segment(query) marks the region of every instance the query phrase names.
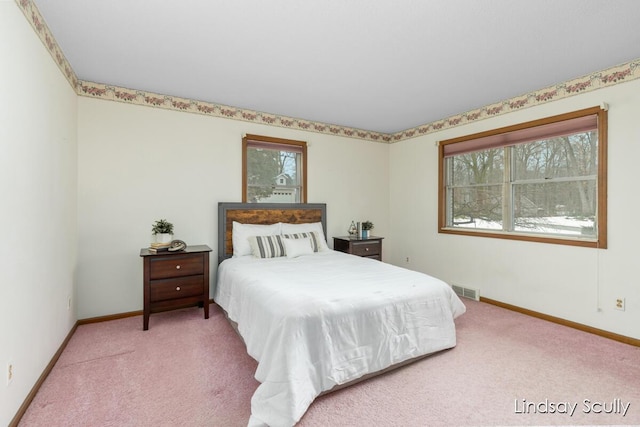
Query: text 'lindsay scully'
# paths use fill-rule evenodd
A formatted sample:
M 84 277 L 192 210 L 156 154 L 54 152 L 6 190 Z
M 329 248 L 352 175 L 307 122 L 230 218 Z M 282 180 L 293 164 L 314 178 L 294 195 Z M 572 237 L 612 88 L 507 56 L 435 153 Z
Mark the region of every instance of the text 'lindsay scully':
M 515 411 L 516 414 L 566 414 L 572 417 L 578 408 L 585 414 L 598 414 L 602 413 L 613 414 L 620 414 L 623 418 L 630 408 L 631 402 L 623 402 L 622 399 L 614 399 L 609 402 L 592 401 L 589 399 L 585 399 L 580 402 L 554 402 L 547 399 L 536 402 L 530 401 L 523 399 L 514 399 Z

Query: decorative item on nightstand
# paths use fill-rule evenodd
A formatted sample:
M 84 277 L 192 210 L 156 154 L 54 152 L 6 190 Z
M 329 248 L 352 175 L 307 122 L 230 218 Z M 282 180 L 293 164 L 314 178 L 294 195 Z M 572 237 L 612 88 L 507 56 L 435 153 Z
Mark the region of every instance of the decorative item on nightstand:
M 170 245 L 168 249 L 169 252 L 176 252 L 183 251 L 186 249 L 187 245 L 184 241 L 180 240 L 174 240 L 170 242 Z
M 374 226 L 372 222 L 367 220 L 367 221 L 362 222 L 362 236 L 360 236 L 364 239 L 367 239 L 369 236 L 369 231 L 374 228 Z
M 159 219 L 161 220 L 156 220 L 152 227 L 152 232 L 154 236 L 154 242 L 152 242 L 150 247 L 155 249 L 162 248 L 169 248 L 173 239 L 173 224 L 164 219 Z
M 356 237 L 357 235 L 357 229 L 356 225 L 354 221 L 352 221 L 351 224 L 348 229 L 348 235 Z

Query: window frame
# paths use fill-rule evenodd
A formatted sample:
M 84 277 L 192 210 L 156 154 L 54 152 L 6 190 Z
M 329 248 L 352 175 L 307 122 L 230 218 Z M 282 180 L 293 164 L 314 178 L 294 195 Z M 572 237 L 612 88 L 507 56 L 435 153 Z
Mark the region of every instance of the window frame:
M 598 106 L 500 128 L 446 140 L 438 142 L 438 233 L 484 237 L 565 245 L 607 249 L 607 153 L 608 113 L 606 109 Z M 593 238 L 574 238 L 570 236 L 512 231 L 479 230 L 466 228 L 447 227 L 447 190 L 445 145 L 467 142 L 471 140 L 532 128 L 591 115 L 597 115 L 598 150 L 596 188 L 596 223 L 597 235 Z M 507 143 L 501 147 L 512 145 Z
M 247 150 L 250 146 L 254 148 L 259 147 L 266 149 L 275 149 L 279 146 L 290 146 L 295 148 L 291 151 L 301 151 L 301 165 L 299 165 L 301 169 L 300 202 L 295 203 L 307 203 L 307 141 L 293 140 L 266 136 L 250 134 L 246 134 L 242 139 L 242 202 L 247 203 L 248 188 L 247 175 Z M 271 201 L 270 203 L 279 203 Z

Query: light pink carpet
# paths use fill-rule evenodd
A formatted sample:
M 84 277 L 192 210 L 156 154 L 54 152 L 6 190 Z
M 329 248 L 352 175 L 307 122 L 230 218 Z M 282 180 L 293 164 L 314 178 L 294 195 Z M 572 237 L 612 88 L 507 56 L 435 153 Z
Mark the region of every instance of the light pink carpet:
M 442 426 L 547 425 L 640 425 L 640 349 L 482 303 L 464 300 L 469 311 L 457 320 L 458 346 L 390 373 L 319 398 L 312 404 L 298 426 Z M 150 330 L 143 332 L 141 316 L 79 327 L 60 359 L 23 418 L 19 426 L 246 426 L 250 412 L 250 398 L 258 384 L 252 377 L 256 366 L 216 305 L 211 305 L 211 319 L 203 320 L 202 309 L 193 308 L 151 315 Z M 559 413 L 557 405 L 563 402 L 575 407 L 573 414 Z M 556 408 L 553 413 L 531 413 L 550 410 L 552 403 Z M 620 413 L 628 403 L 626 415 Z

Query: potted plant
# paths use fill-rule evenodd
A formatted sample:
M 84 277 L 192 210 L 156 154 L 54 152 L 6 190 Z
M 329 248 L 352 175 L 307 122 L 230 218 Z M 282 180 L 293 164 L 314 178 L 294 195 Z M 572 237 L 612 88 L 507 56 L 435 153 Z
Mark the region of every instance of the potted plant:
M 372 222 L 367 220 L 367 221 L 362 222 L 361 226 L 362 230 L 362 238 L 368 238 L 369 236 L 369 232 L 372 228 L 373 230 L 374 225 Z
M 156 243 L 163 243 L 167 244 L 171 242 L 173 238 L 173 224 L 164 219 L 159 219 L 161 220 L 156 220 L 152 227 L 152 232 L 155 237 Z

